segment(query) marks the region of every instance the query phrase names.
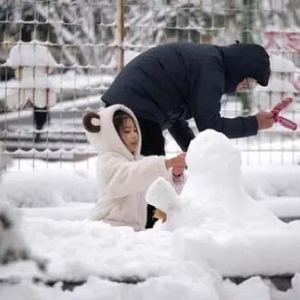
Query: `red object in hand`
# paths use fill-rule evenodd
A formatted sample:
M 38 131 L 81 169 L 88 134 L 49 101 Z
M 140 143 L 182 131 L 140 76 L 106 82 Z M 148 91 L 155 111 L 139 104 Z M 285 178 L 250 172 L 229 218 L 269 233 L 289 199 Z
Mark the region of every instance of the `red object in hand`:
M 273 113 L 273 115 L 274 121 L 279 123 L 284 127 L 292 130 L 296 130 L 297 128 L 297 124 L 294 122 L 290 120 L 283 117 L 279 116 L 279 114 L 282 110 L 286 108 L 292 103 L 292 99 L 291 97 L 287 97 L 275 106 L 271 112 Z

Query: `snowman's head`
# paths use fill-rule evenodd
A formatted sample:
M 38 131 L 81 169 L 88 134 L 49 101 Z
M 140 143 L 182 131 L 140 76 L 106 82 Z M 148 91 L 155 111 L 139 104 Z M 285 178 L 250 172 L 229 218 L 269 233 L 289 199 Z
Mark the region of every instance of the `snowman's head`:
M 187 154 L 186 159 L 189 171 L 189 175 L 196 174 L 206 178 L 206 181 L 210 179 L 213 181 L 217 179 L 221 181 L 232 179 L 240 177 L 241 157 L 240 152 L 227 137 L 223 134 L 210 129 L 202 132 L 191 142 Z

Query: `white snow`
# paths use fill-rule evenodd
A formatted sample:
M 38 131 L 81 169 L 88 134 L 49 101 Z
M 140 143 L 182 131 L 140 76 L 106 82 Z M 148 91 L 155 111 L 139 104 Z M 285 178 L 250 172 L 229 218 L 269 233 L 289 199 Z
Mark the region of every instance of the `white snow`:
M 54 59 L 47 47 L 41 44 L 37 41 L 33 41 L 27 43 L 19 42 L 12 48 L 5 64 L 4 65 L 11 67 L 15 69 L 15 76 L 17 79 L 17 88 L 7 89 L 6 91 L 6 103 L 9 109 L 14 110 L 23 108 L 28 101 L 30 101 L 36 106 L 42 108 L 47 106 L 48 107 L 55 105 L 56 101 L 56 95 L 53 90 L 54 88 L 49 80 L 48 75 L 52 72 L 53 68 L 59 66 Z
M 62 172 L 47 170 L 49 171 L 29 172 L 30 176 L 28 176 L 28 172 L 22 171 L 12 174 L 6 174 L 3 179 L 3 185 L 2 192 L 5 193 L 11 204 L 18 207 L 47 207 L 60 206 L 67 202 L 95 202 L 97 198 L 97 188 L 92 176 L 85 172 L 63 171 Z M 18 186 L 18 190 L 14 188 L 17 182 Z
M 293 94 L 291 93 L 296 93 L 297 91 L 293 85 L 290 81 L 280 79 L 272 77 L 271 76 L 268 86 L 264 87 L 259 85 L 257 85 L 254 91 L 255 92 L 262 92 L 284 93 L 288 93 Z M 283 96 L 281 95 L 280 95 L 281 97 Z
M 283 55 L 270 54 L 270 63 L 272 72 L 289 73 L 296 72 L 297 69 L 296 68 L 295 64 L 290 60 L 282 56 Z
M 283 273 L 293 273 L 300 270 L 300 237 L 298 233 L 300 229 L 300 221 L 286 224 L 278 220 L 272 212 L 266 206 L 256 201 L 247 194 L 242 186 L 241 169 L 241 158 L 239 150 L 222 134 L 210 130 L 206 130 L 198 135 L 191 143 L 187 155 L 187 163 L 189 171 L 187 181 L 180 196 L 181 208 L 177 204 L 175 208 L 165 205 L 167 197 L 174 199 L 173 192 L 166 188 L 161 194 L 163 183 L 161 178 L 153 183 L 148 192 L 147 198 L 149 202 L 153 204 L 157 203 L 158 209 L 166 208 L 167 221 L 159 227 L 175 231 L 173 239 L 174 248 L 179 256 L 187 260 L 194 260 L 200 263 L 204 260 L 217 269 L 224 275 L 231 276 L 263 274 L 272 275 Z M 183 227 L 189 227 L 188 231 Z
M 264 168 L 240 166 L 241 161 L 240 152 L 225 138 L 207 132 L 195 139 L 188 153 L 189 175 L 188 183 L 180 198 L 181 204 L 178 215 L 187 222 L 181 226 L 177 218 L 173 231 L 164 230 L 161 224 L 152 230 L 136 233 L 129 228 L 110 226 L 101 222 L 93 222 L 88 219 L 89 213 L 97 198 L 97 189 L 94 168 L 95 157 L 89 160 L 89 172 L 86 162 L 67 164 L 34 162 L 37 170 L 33 170 L 30 161 L 22 164 L 22 170 L 18 171 L 18 165 L 12 165 L 4 175 L 1 185 L 2 199 L 6 198 L 12 204 L 21 207 L 19 211 L 22 215 L 21 229 L 25 240 L 35 254 L 48 261 L 47 273 L 41 273 L 33 262 L 19 262 L 0 267 L 0 279 L 14 279 L 18 284 L 0 284 L 0 299 L 6 299 L 72 299 L 98 299 L 100 294 L 104 299 L 183 299 L 197 299 L 201 294 L 201 299 L 232 300 L 296 300 L 299 295 L 299 277 L 295 275 L 292 288 L 286 292 L 276 292 L 269 283 L 255 276 L 239 285 L 221 279 L 221 275 L 232 275 L 247 276 L 261 274 L 268 275 L 299 271 L 299 220 L 286 225 L 281 222 L 266 208 L 270 197 L 281 204 L 275 210 L 291 205 L 291 195 L 296 206 L 300 200 L 299 169 L 295 166 Z M 32 276 L 45 280 L 82 280 L 87 282 L 71 291 L 64 291 L 59 283 L 53 288 L 30 282 Z M 126 278 L 145 280 L 136 285 L 121 284 L 113 281 Z M 252 195 L 260 196 L 260 203 L 256 202 L 243 191 L 242 183 Z M 203 161 L 202 157 L 208 153 L 210 157 Z M 183 216 L 184 210 L 192 214 Z M 159 203 L 160 197 L 157 193 L 156 198 Z M 233 191 L 233 185 L 239 186 Z
M 288 96 L 293 97 L 295 102 L 299 101 L 298 92 L 296 88 L 294 83 L 297 77 L 297 69 L 293 62 L 286 58 L 281 55 L 270 54 L 270 61 L 272 74 L 271 75 L 268 86 L 264 87 L 259 85 L 256 86 L 253 91 L 253 96 L 258 108 L 267 111 L 271 110 L 274 106 Z M 294 104 L 291 104 L 284 112 L 295 112 Z
M 15 160 L 4 175 L 0 184 L 0 212 L 4 211 L 14 219 L 19 214 L 23 217 L 18 221 L 19 231 L 15 235 L 6 235 L 5 242 L 0 227 L 0 251 L 12 242 L 17 249 L 21 249 L 25 242 L 39 256 L 49 259 L 48 273 L 41 273 L 33 262 L 19 262 L 0 266 L 0 300 L 21 300 L 54 299 L 60 300 L 127 299 L 138 300 L 142 299 L 267 300 L 300 300 L 300 274 L 296 273 L 292 281 L 292 288 L 285 292 L 276 291 L 271 283 L 256 276 L 238 285 L 220 277 L 225 274 L 254 275 L 258 273 L 273 274 L 287 272 L 299 267 L 299 221 L 287 224 L 278 221 L 269 210 L 279 217 L 300 217 L 300 179 L 298 134 L 291 135 L 279 125 L 275 125 L 270 131 L 260 133 L 257 137 L 232 141 L 240 148 L 244 165 L 241 170 L 228 165 L 222 170 L 219 166 L 227 160 L 233 162 L 241 161 L 234 149 L 225 147 L 227 155 L 226 159 L 220 159 L 218 151 L 208 150 L 213 155 L 207 162 L 190 157 L 191 175 L 192 179 L 181 198 L 177 197 L 161 182 L 157 193 L 153 195 L 157 205 L 165 196 L 162 209 L 175 210 L 183 225 L 175 218 L 173 231 L 162 230 L 164 226 L 159 225 L 153 230 L 137 233 L 127 228 L 112 228 L 105 224 L 88 220 L 89 213 L 97 198 L 97 185 L 94 173 L 95 157 L 82 162 L 44 162 L 37 159 L 38 155 L 46 157 L 49 152 L 28 151 L 28 160 Z M 52 60 L 46 47 L 41 48 L 33 43 L 19 43 L 12 52 L 7 63 L 16 68 L 23 66 L 23 81 L 14 80 L 0 83 L 0 101 L 7 101 L 7 96 L 11 97 L 12 108 L 21 108 L 29 98 L 45 99 L 43 92 L 29 90 L 49 88 L 63 99 L 63 90 L 99 90 L 107 87 L 113 81 L 111 76 L 87 76 L 71 72 L 45 76 L 43 67 L 58 68 L 63 67 Z M 299 102 L 299 96 L 292 83 L 296 77 L 295 65 L 284 57 L 270 55 L 273 73 L 270 86 L 263 89 L 258 88 L 257 99 L 260 109 L 270 109 L 287 95 L 293 94 L 295 102 Z M 81 104 L 99 104 L 100 91 L 98 95 L 57 104 L 50 111 L 79 111 Z M 71 291 L 63 291 L 60 281 L 53 288 L 31 281 L 32 277 L 48 280 L 87 280 L 84 284 Z M 263 14 L 281 13 L 287 4 L 288 0 L 272 0 L 257 3 Z M 201 2 L 201 11 L 224 14 L 224 7 L 217 1 L 206 0 Z M 22 120 L 23 116 L 31 115 L 33 111 L 18 111 L 0 116 L 4 120 Z M 131 276 L 146 280 L 136 285 L 115 283 L 111 279 L 120 279 Z M 291 105 L 282 115 L 299 122 L 299 108 Z M 125 51 L 126 64 L 139 53 Z M 53 16 L 46 10 L 37 9 L 46 19 L 52 21 Z M 281 39 L 286 32 L 298 29 L 292 25 L 280 31 Z M 204 168 L 211 177 L 210 181 L 202 174 L 198 174 L 198 168 Z M 115 56 L 109 66 L 99 62 L 98 66 L 109 68 L 116 66 Z M 4 205 L 4 198 L 13 206 L 18 206 L 16 216 L 11 207 Z M 241 110 L 235 101 L 232 113 L 235 117 Z M 281 18 L 275 16 L 273 28 L 277 31 Z M 146 23 L 153 22 L 149 8 L 146 14 Z M 176 152 L 178 148 L 169 142 L 166 149 Z M 61 22 L 51 22 L 56 30 L 61 31 Z M 14 285 L 3 283 L 1 279 L 15 281 Z M 176 16 L 177 8 L 172 6 L 171 15 Z M 199 1 L 180 1 L 199 5 Z M 13 95 L 21 87 L 21 96 Z M 4 161 L 0 156 L 0 172 Z M 53 96 L 49 103 L 54 106 L 55 101 Z M 86 26 L 94 22 L 83 20 Z M 58 159 L 64 150 L 56 152 Z M 68 30 L 63 30 L 63 35 L 69 34 Z M 48 131 L 62 129 L 51 127 Z M 290 56 L 284 50 L 282 56 Z M 46 106 L 42 100 L 38 106 Z M 178 204 L 172 208 L 172 200 Z M 219 158 L 218 165 L 212 162 Z M 234 184 L 239 186 L 234 193 Z M 78 130 L 68 126 L 67 130 Z M 155 5 L 164 3 L 156 0 Z M 135 46 L 128 40 L 127 45 Z M 91 29 L 90 37 L 95 33 Z
M 19 259 L 23 259 L 23 256 L 29 255 L 27 246 L 20 230 L 20 223 L 18 220 L 18 214 L 6 203 L 2 200 L 0 204 L 0 264 L 10 261 L 14 261 Z
M 34 40 L 30 42 L 18 42 L 11 50 L 8 58 L 6 64 L 11 67 L 16 68 L 20 66 L 25 67 L 57 67 L 59 66 L 54 59 L 51 53 L 46 46 L 42 45 L 39 41 Z

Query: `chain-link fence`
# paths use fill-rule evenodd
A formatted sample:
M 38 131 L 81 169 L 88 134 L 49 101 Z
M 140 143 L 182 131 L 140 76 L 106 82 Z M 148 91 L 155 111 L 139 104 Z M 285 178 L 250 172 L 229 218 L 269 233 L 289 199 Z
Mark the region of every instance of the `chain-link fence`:
M 233 43 L 237 40 L 262 44 L 270 52 L 272 64 L 272 76 L 268 88 L 257 88 L 253 93 L 224 96 L 222 115 L 229 116 L 253 114 L 259 109 L 270 109 L 286 95 L 291 95 L 295 103 L 284 112 L 287 117 L 299 123 L 300 119 L 300 73 L 300 2 L 284 0 L 207 0 L 203 1 L 185 0 L 84 0 L 80 1 L 64 0 L 0 0 L 0 137 L 5 151 L 17 161 L 20 169 L 23 161 L 28 161 L 33 168 L 37 168 L 36 159 L 42 159 L 48 162 L 57 161 L 62 165 L 71 161 L 75 164 L 95 154 L 94 150 L 89 147 L 81 124 L 81 117 L 86 109 L 99 109 L 101 96 L 108 87 L 124 64 L 143 51 L 158 44 L 176 41 L 203 43 L 212 43 L 222 45 Z M 300 160 L 299 134 L 276 125 L 273 129 L 250 138 L 235 140 L 242 151 L 245 163 L 289 163 L 298 164 Z M 179 150 L 166 132 L 167 150 L 171 152 Z

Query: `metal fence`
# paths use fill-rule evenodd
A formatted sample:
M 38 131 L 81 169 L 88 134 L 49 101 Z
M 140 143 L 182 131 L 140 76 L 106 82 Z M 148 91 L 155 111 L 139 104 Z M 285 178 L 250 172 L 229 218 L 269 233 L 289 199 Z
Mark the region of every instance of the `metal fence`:
M 62 167 L 71 163 L 75 165 L 94 155 L 94 151 L 87 143 L 81 123 L 81 118 L 85 110 L 98 108 L 101 104 L 101 96 L 125 64 L 142 51 L 159 44 L 176 41 L 203 43 L 212 43 L 222 45 L 233 43 L 238 39 L 244 42 L 255 42 L 263 45 L 270 52 L 272 63 L 272 75 L 269 87 L 264 89 L 256 89 L 254 93 L 226 96 L 223 101 L 222 114 L 230 117 L 255 113 L 259 109 L 270 109 L 285 96 L 289 95 L 293 97 L 294 105 L 286 111 L 286 116 L 299 123 L 300 119 L 300 76 L 299 72 L 300 34 L 299 1 L 276 0 L 272 1 L 244 0 L 208 0 L 204 1 L 182 0 L 114 0 L 79 0 L 75 1 L 57 0 L 0 0 L 0 139 L 5 150 L 15 160 L 17 168 L 21 170 L 24 162 L 34 168 L 40 168 L 37 162 L 41 159 L 49 165 L 54 161 L 59 162 Z M 262 163 L 299 164 L 300 160 L 299 134 L 276 125 L 273 129 L 250 138 L 235 140 L 236 144 L 242 151 L 245 163 Z M 168 153 L 177 152 L 178 148 L 166 132 L 167 149 Z

